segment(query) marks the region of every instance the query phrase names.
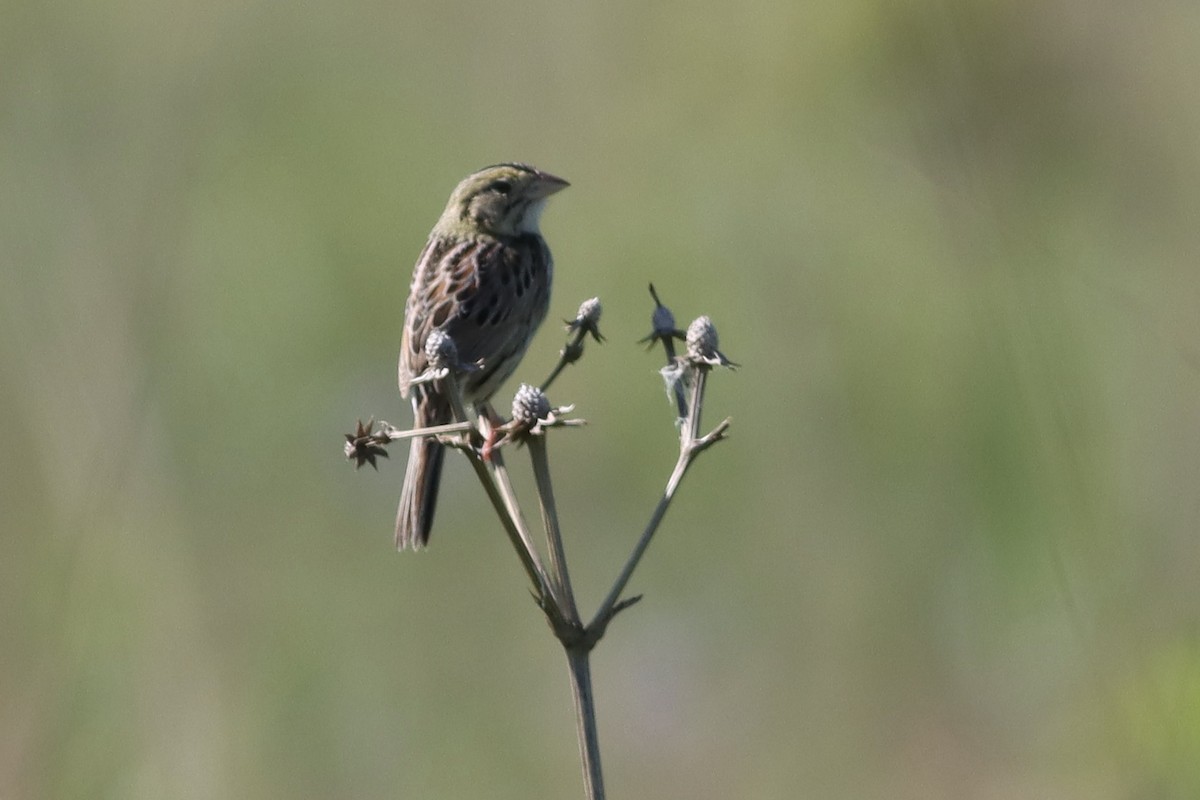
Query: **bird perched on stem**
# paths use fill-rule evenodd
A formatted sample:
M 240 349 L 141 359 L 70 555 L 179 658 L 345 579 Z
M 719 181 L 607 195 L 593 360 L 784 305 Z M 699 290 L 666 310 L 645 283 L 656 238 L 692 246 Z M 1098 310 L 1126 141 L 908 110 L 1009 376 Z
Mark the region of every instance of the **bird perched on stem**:
M 569 185 L 566 181 L 525 164 L 507 163 L 487 167 L 467 177 L 454 189 L 415 266 L 405 312 L 405 321 L 399 364 L 399 386 L 403 398 L 411 395 L 416 429 L 454 421 L 450 401 L 440 381 L 413 383 L 429 366 L 424 344 L 432 331 L 442 330 L 452 338 L 462 363 L 478 363 L 481 368 L 461 375 L 464 400 L 481 408 L 516 368 L 548 310 L 552 277 L 552 257 L 539 229 L 540 217 L 548 197 Z M 396 521 L 397 548 L 420 548 L 429 542 L 445 448 L 431 436 L 413 438 Z

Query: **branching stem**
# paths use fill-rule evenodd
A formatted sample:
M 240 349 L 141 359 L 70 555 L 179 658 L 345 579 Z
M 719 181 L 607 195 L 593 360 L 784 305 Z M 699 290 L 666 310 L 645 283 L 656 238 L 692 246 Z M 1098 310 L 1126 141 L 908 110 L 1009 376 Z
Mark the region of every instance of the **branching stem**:
M 609 592 L 601 604 L 588 626 L 589 630 L 602 630 L 620 607 L 620 599 L 633 573 L 644 554 L 667 511 L 684 476 L 691 464 L 700 453 L 724 437 L 731 423 L 728 418 L 706 436 L 697 438 L 706 380 L 707 369 L 699 368 L 695 374 L 687 404 L 688 413 L 681 426 L 681 442 L 680 453 L 667 485 L 638 541 Z
M 514 547 L 534 588 L 535 598 L 542 607 L 555 601 L 555 592 L 532 541 L 499 452 L 493 452 L 490 466 L 476 453 L 470 452 L 469 459 Z
M 539 391 L 523 386 L 521 390 L 536 393 L 536 413 L 524 417 L 515 409 L 530 407 L 514 402 L 514 420 L 499 427 L 505 436 L 497 442 L 497 416 L 488 404 L 476 404 L 469 417 L 462 388 L 462 372 L 479 366 L 441 367 L 422 380 L 441 380 L 455 422 L 400 432 L 386 423 L 379 434 L 372 433 L 373 423 L 359 424 L 355 434 L 346 434 L 345 454 L 359 466 L 387 453 L 382 448 L 390 441 L 421 436 L 436 436 L 444 444 L 466 454 L 533 586 L 534 595 L 567 657 L 587 800 L 605 800 L 589 655 L 616 614 L 638 601 L 640 596 L 621 598 L 661 523 L 688 469 L 699 454 L 726 436 L 732 420 L 726 419 L 702 437 L 700 425 L 708 374 L 713 365 L 736 366 L 716 349 L 716 333 L 707 317 L 698 318 L 687 331 L 688 356 L 677 358 L 674 338 L 685 338 L 651 285 L 650 290 L 655 302 L 654 330 L 644 341 L 661 342 L 667 358 L 671 392 L 678 414 L 680 448 L 678 458 L 652 514 L 609 591 L 586 627 L 582 622 L 571 583 L 549 465 L 546 435 L 549 428 L 582 424 L 562 417 L 571 407 L 552 409 L 543 393 L 567 365 L 581 358 L 586 334 L 603 341 L 596 324 L 600 311 L 598 298 L 585 302 L 574 322 L 567 324 L 571 333 L 557 363 Z M 525 519 L 500 450 L 511 441 L 528 445 L 545 536 L 548 564 L 542 560 Z
M 562 602 L 562 612 L 567 622 L 577 626 L 580 620 L 570 580 L 557 513 L 548 461 L 546 436 L 530 436 L 528 443 L 547 542 L 551 568 L 551 579 L 555 582 L 557 590 L 556 595 Z

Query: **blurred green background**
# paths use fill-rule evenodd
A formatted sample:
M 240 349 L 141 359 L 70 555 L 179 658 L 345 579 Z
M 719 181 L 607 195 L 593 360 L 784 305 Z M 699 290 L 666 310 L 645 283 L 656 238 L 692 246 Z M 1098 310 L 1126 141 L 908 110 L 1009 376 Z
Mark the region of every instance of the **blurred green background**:
M 649 330 L 651 279 L 682 321 L 707 312 L 741 371 L 716 375 L 706 416 L 734 416 L 733 438 L 699 460 L 630 588 L 647 598 L 617 621 L 593 658 L 606 772 L 612 798 L 1192 798 L 1200 796 L 1200 324 L 1200 94 L 1200 4 L 1068 0 L 992 2 L 507 3 L 17 2 L 4 3 L 0 41 L 0 787 L 6 798 L 582 797 L 564 661 L 528 596 L 521 570 L 465 463 L 451 459 L 431 549 L 417 556 L 391 551 L 404 448 L 378 471 L 355 472 L 341 457 L 342 433 L 370 414 L 408 424 L 393 373 L 410 268 L 455 182 L 484 163 L 524 159 L 572 181 L 543 218 L 558 264 L 552 320 L 599 294 L 609 343 L 569 370 L 551 395 L 591 422 L 551 441 L 574 576 L 585 609 L 595 608 L 649 513 L 674 460 L 674 430 L 653 355 L 633 344 Z M 538 381 L 550 367 L 563 335 L 547 324 L 518 376 Z

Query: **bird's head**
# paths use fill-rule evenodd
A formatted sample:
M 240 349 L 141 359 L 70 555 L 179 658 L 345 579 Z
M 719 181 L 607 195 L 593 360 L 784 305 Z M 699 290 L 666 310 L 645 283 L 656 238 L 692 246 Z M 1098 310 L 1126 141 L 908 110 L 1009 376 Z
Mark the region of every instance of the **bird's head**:
M 444 233 L 485 233 L 498 236 L 516 236 L 527 233 L 538 233 L 540 216 L 548 197 L 569 185 L 565 180 L 523 164 L 507 163 L 483 168 L 458 183 L 436 228 Z

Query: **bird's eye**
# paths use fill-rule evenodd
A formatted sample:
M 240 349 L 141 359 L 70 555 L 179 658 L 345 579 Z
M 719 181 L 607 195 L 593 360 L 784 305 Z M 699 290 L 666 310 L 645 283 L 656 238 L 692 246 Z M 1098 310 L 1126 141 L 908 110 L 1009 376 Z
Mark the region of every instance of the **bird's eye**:
M 503 195 L 508 195 L 512 190 L 512 183 L 506 180 L 498 180 L 491 183 L 488 189 Z

